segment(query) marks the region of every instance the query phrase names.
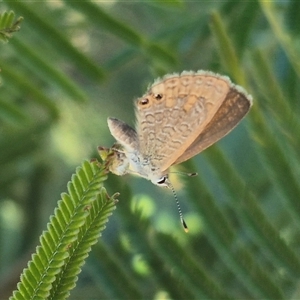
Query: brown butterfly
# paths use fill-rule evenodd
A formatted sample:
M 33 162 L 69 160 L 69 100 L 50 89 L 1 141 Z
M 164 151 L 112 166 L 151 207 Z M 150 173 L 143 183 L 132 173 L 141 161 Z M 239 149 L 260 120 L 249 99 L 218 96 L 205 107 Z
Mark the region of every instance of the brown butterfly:
M 153 83 L 144 96 L 138 99 L 135 104 L 137 124 L 136 122 L 136 130 L 125 123 L 115 118 L 108 118 L 108 125 L 111 133 L 118 142 L 112 149 L 99 148 L 100 156 L 106 159 L 110 171 L 118 175 L 129 173 L 136 174 L 145 178 L 157 185 L 170 187 L 174 191 L 168 178 L 169 168 L 172 166 L 188 160 L 216 142 L 230 132 L 243 118 L 249 110 L 252 104 L 252 97 L 241 87 L 232 83 L 229 78 L 207 71 L 189 72 L 185 71 L 180 74 L 167 75 Z M 181 220 L 184 222 L 179 208 Z

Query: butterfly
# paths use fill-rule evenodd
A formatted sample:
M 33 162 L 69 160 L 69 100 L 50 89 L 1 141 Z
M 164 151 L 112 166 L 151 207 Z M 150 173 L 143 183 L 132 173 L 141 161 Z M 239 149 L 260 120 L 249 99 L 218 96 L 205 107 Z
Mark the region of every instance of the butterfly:
M 252 97 L 241 87 L 232 83 L 229 78 L 209 71 L 200 71 L 196 72 L 185 71 L 180 74 L 170 74 L 154 81 L 145 94 L 135 102 L 136 122 L 136 129 L 115 118 L 108 118 L 108 126 L 111 133 L 117 142 L 111 149 L 99 147 L 100 156 L 105 160 L 109 170 L 116 175 L 135 174 L 145 178 L 157 185 L 173 188 L 168 177 L 170 167 L 181 163 L 195 156 L 228 134 L 244 117 L 248 112 L 252 104 Z

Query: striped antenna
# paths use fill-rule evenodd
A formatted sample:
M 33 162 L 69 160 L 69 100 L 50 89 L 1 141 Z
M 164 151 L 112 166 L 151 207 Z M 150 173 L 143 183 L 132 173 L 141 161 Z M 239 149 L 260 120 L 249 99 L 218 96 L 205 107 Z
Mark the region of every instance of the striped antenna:
M 177 195 L 173 186 L 169 181 L 168 184 L 168 185 L 170 189 L 171 189 L 175 199 L 179 214 L 181 223 L 182 223 L 184 230 L 187 234 L 188 230 L 189 232 L 188 227 L 185 221 L 184 221 L 182 212 L 179 201 Z

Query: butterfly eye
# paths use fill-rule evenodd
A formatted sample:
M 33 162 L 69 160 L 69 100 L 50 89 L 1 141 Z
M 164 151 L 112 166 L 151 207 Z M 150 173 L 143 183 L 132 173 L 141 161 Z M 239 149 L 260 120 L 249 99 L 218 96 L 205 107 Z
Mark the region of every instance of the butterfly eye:
M 157 182 L 158 185 L 162 185 L 165 184 L 167 178 L 168 177 L 164 176 L 159 180 Z

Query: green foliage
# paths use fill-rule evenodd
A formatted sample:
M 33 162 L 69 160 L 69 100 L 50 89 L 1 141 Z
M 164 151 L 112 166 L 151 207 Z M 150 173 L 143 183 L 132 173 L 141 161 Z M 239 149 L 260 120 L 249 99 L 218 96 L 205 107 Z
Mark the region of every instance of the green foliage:
M 74 299 L 298 299 L 300 271 L 299 240 L 300 216 L 299 153 L 300 141 L 299 128 L 300 67 L 298 1 L 273 2 L 269 1 L 150 1 L 142 2 L 52 1 L 36 2 L 3 0 L 0 22 L 0 39 L 6 42 L 18 25 L 14 14 L 24 17 L 21 30 L 13 34 L 8 43 L 0 44 L 0 258 L 0 299 L 10 297 L 22 272 L 21 282 L 11 299 L 43 298 L 55 299 Z M 36 251 L 26 269 L 22 271 L 55 206 L 54 202 L 76 166 L 82 161 L 96 156 L 97 146 L 111 147 L 113 141 L 106 124 L 107 116 L 115 116 L 132 125 L 134 121 L 132 99 L 143 94 L 148 85 L 158 76 L 168 73 L 204 69 L 231 76 L 232 81 L 243 86 L 253 97 L 254 103 L 248 116 L 230 135 L 181 167 L 184 172 L 198 171 L 199 177 L 193 178 L 171 176 L 190 230 L 188 234 L 183 233 L 171 192 L 152 186 L 145 180 L 130 176 L 118 177 L 110 174 L 105 182 L 109 194 L 120 192 L 120 203 L 105 231 L 102 227 L 114 206 L 114 197 L 109 201 L 102 185 L 106 175 L 96 163 L 84 163 L 68 186 L 68 194 L 63 194 Z M 91 250 L 101 231 L 104 235 Z
M 21 18 L 20 16 L 15 22 L 15 15 L 13 11 L 7 12 L 6 11 L 0 14 L 0 40 L 7 42 L 10 37 L 11 39 L 13 33 L 20 30 L 20 24 L 23 20 L 22 16 Z
M 62 194 L 62 198 L 50 219 L 50 221 L 47 225 L 47 231 L 44 231 L 40 238 L 40 246 L 37 247 L 36 253 L 32 255 L 32 259 L 22 274 L 20 283 L 18 283 L 18 289 L 10 299 L 66 299 L 69 295 L 69 290 L 75 287 L 77 276 L 80 272 L 85 260 L 93 245 L 97 242 L 101 231 L 105 228 L 104 224 L 108 221 L 108 217 L 115 207 L 115 200 L 108 197 L 102 183 L 106 176 L 103 169 L 99 168 L 96 162 L 92 163 L 85 162 L 82 167 L 77 169 L 76 175 L 72 175 L 72 180 L 68 184 L 68 194 Z

